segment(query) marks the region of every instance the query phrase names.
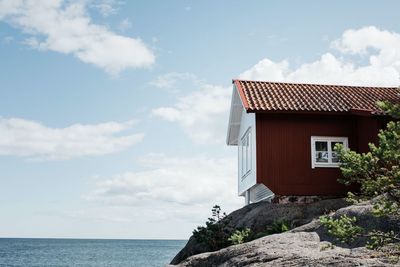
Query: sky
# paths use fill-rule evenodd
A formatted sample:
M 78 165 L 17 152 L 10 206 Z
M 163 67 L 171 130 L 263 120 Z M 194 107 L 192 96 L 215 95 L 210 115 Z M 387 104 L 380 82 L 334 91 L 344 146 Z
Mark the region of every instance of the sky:
M 400 26 L 398 19 L 399 1 L 199 1 L 181 0 L 159 1 L 87 0 L 0 0 L 0 237 L 168 239 L 187 239 L 195 227 L 205 222 L 214 204 L 220 204 L 227 213 L 243 206 L 245 200 L 237 195 L 237 148 L 225 145 L 233 78 L 258 80 L 357 85 L 400 86 Z

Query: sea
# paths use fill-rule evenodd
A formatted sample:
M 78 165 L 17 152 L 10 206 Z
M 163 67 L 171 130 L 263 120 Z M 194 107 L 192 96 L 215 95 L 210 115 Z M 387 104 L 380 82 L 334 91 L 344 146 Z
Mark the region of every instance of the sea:
M 121 240 L 99 239 L 47 239 L 25 238 L 0 238 L 0 267 L 17 267 L 68 266 L 94 266 L 98 267 L 113 266 L 119 267 L 132 266 L 155 267 L 167 265 L 179 251 L 186 244 L 187 240 Z

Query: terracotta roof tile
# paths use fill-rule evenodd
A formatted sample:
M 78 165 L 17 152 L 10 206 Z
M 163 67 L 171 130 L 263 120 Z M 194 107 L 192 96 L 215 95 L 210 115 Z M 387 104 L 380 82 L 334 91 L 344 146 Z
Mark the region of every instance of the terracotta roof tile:
M 321 112 L 339 112 L 360 111 L 374 113 L 378 113 L 382 112 L 376 105 L 377 100 L 385 100 L 400 103 L 400 92 L 399 88 L 393 87 L 370 87 L 352 86 L 330 85 L 289 83 L 254 81 L 236 80 L 232 80 L 239 90 L 239 94 L 247 111 L 251 112 L 274 111 L 290 111 Z

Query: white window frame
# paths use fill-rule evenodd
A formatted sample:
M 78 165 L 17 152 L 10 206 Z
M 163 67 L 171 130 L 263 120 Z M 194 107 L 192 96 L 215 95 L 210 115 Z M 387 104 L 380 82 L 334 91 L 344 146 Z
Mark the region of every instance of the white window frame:
M 312 169 L 319 167 L 337 168 L 340 166 L 340 162 L 332 162 L 332 152 L 331 143 L 334 142 L 342 142 L 344 147 L 348 149 L 348 137 L 339 137 L 319 136 L 311 136 L 311 165 Z M 328 144 L 328 162 L 325 163 L 316 161 L 316 142 L 327 142 Z
M 240 161 L 241 171 L 240 175 L 242 180 L 250 174 L 252 169 L 252 142 L 251 127 L 249 127 L 243 135 L 241 139 L 240 146 L 240 152 L 239 150 L 240 156 Z

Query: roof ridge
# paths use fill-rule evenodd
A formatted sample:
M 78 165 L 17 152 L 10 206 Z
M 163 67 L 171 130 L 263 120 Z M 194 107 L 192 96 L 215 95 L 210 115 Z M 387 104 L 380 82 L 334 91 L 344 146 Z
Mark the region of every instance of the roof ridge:
M 241 82 L 247 82 L 262 83 L 277 84 L 298 85 L 308 85 L 322 87 L 320 86 L 340 87 L 360 88 L 387 89 L 395 89 L 400 90 L 400 85 L 396 87 L 397 86 L 366 86 L 354 85 L 334 84 L 330 84 L 314 83 L 294 82 L 282 82 L 272 81 L 258 80 L 238 79 L 232 79 L 232 83 L 236 82 L 234 81 Z

